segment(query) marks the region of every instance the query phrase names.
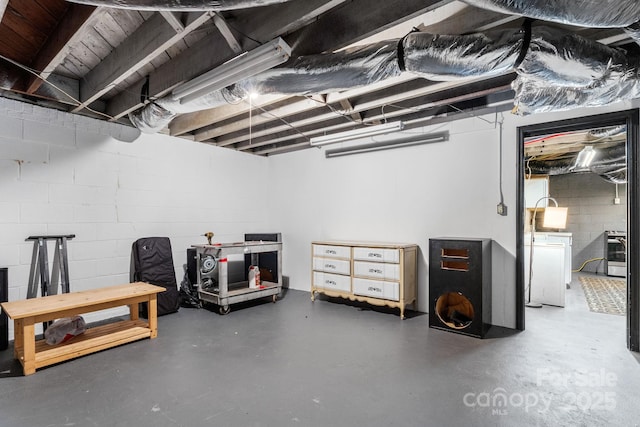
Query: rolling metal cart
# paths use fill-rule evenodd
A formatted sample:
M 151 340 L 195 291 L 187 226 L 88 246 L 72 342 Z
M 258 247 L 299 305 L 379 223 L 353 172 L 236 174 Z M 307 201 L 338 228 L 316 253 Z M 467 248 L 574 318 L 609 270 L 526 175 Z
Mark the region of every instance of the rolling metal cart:
M 281 261 L 282 242 L 260 241 L 248 241 L 246 242 L 191 245 L 196 249 L 198 285 L 197 289 L 200 300 L 213 303 L 219 306 L 220 315 L 229 313 L 231 304 L 272 296 L 274 304 L 283 287 Z M 229 283 L 228 264 L 228 257 L 232 255 L 250 255 L 251 265 L 259 266 L 258 253 L 276 253 L 277 261 L 277 269 L 273 277 L 263 276 L 259 287 L 249 287 L 249 281 Z

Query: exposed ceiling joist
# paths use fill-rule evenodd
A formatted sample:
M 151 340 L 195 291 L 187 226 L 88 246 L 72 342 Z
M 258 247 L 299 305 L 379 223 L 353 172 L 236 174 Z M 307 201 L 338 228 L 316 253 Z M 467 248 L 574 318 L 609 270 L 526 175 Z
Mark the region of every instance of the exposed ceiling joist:
M 232 58 L 234 54 L 223 37 L 216 33 L 206 37 L 192 47 L 158 69 L 150 75 L 149 93 L 151 97 L 158 97 L 163 95 L 180 83 L 190 80 L 205 72 L 210 70 Z M 246 27 L 240 22 L 233 23 L 237 32 L 249 35 L 252 39 L 264 41 L 268 41 L 279 35 L 281 19 L 287 18 L 291 28 L 299 28 L 314 14 L 319 14 L 323 12 L 322 1 L 318 0 L 284 3 L 276 8 L 281 13 L 272 20 L 262 19 L 257 22 L 264 22 L 268 25 L 254 28 L 255 22 L 245 22 Z M 146 80 L 140 80 L 127 91 L 116 96 L 112 99 L 107 108 L 107 113 L 117 119 L 143 106 L 140 101 L 139 93 Z
M 176 15 L 175 13 L 168 11 L 161 11 L 159 12 L 162 16 L 173 29 L 177 33 L 183 32 L 185 28 L 183 24 L 180 20 Z
M 306 55 L 336 50 L 355 43 L 392 26 L 451 2 L 453 0 L 386 0 L 372 8 L 369 0 L 353 0 L 331 10 L 312 23 L 286 37 L 285 40 L 293 47 L 295 55 Z M 322 33 L 322 37 L 317 36 Z
M 147 10 L 84 6 L 63 0 L 0 0 L 0 14 L 6 8 L 0 29 L 0 85 L 4 90 L 1 95 L 88 116 L 128 122 L 122 117 L 171 93 L 174 88 L 215 68 L 242 53 L 281 36 L 292 49 L 292 61 L 280 67 L 305 65 L 297 70 L 303 83 L 306 72 L 311 80 L 325 73 L 338 81 L 330 86 L 302 83 L 288 87 L 270 86 L 272 93 L 241 101 L 234 92 L 228 104 L 188 114 L 168 103 L 169 134 L 260 155 L 269 155 L 307 148 L 309 137 L 353 128 L 359 124 L 401 120 L 410 128 L 457 117 L 455 111 L 475 112 L 483 108 L 506 111 L 522 87 L 508 88 L 516 74 L 448 82 L 431 82 L 426 74 L 405 72 L 391 78 L 402 65 L 402 49 L 394 56 L 395 42 L 416 29 L 430 34 L 451 36 L 503 29 L 517 32 L 523 21 L 521 14 L 499 13 L 469 5 L 470 0 L 388 0 L 372 5 L 371 0 L 336 0 L 258 1 L 242 0 L 243 8 L 189 12 L 165 5 L 158 11 L 159 2 L 146 0 Z M 625 56 L 631 65 L 640 58 L 640 49 L 622 28 L 593 28 L 589 25 L 566 26 L 553 17 L 547 23 L 538 18 L 533 27 L 550 26 L 562 32 L 624 49 L 618 53 L 603 46 L 603 53 L 622 63 Z M 386 41 L 390 56 L 357 56 L 366 51 L 349 48 Z M 315 59 L 300 56 L 323 54 L 316 74 Z M 393 70 L 370 76 L 379 65 Z M 38 69 L 38 77 L 29 75 L 28 67 Z M 330 93 L 320 87 L 346 88 Z M 567 155 L 575 155 L 574 149 L 566 148 Z M 459 60 L 464 61 L 466 54 L 458 52 Z M 212 105 L 219 105 L 226 98 L 219 98 Z M 353 77 L 371 77 L 357 81 Z
M 148 20 L 143 23 L 133 35 L 129 37 L 96 67 L 81 80 L 81 104 L 73 110 L 78 111 L 87 106 L 146 65 L 154 58 L 185 37 L 192 31 L 198 28 L 211 18 L 211 13 L 206 12 L 194 16 L 190 14 L 189 19 L 182 32 L 176 33 L 174 29 L 160 13 L 155 14 Z
M 349 114 L 352 119 L 357 122 L 361 122 L 363 121 L 362 117 L 360 113 L 355 111 L 353 106 L 351 102 L 347 99 L 340 101 L 340 104 L 345 114 Z
M 195 133 L 195 141 L 203 141 L 216 138 L 223 135 L 232 133 L 253 126 L 313 110 L 325 105 L 343 102 L 351 98 L 356 98 L 362 94 L 376 91 L 391 87 L 401 83 L 410 81 L 416 78 L 408 73 L 403 75 L 367 86 L 363 88 L 358 88 L 342 92 L 333 93 L 324 98 L 323 102 L 319 104 L 319 99 L 301 99 L 298 97 L 289 97 L 290 102 L 280 108 L 270 109 L 268 114 L 263 114 L 253 119 L 252 124 L 248 117 L 243 117 L 233 122 L 213 127 L 204 127 Z M 268 105 L 253 105 L 258 110 L 264 109 Z M 226 106 L 218 109 L 218 111 L 230 108 Z M 249 105 L 245 102 L 244 113 Z
M 316 19 L 321 15 L 326 12 L 345 2 L 347 0 L 303 0 L 305 1 L 290 2 L 272 6 L 260 11 L 260 19 L 256 19 L 255 12 L 250 10 L 239 10 L 234 13 L 233 24 L 235 28 L 242 29 L 243 33 L 250 35 L 253 38 L 265 42 L 279 36 L 284 36 L 305 26 Z
M 35 93 L 42 84 L 49 76 L 63 61 L 70 50 L 69 45 L 83 37 L 83 31 L 92 24 L 97 16 L 103 12 L 91 6 L 72 4 L 52 34 L 48 38 L 45 44 L 41 49 L 35 61 L 31 64 L 31 68 L 39 71 L 39 77 L 31 76 L 26 86 L 26 93 Z
M 198 129 L 202 131 L 206 131 L 205 127 L 214 122 L 221 122 L 237 116 L 243 116 L 247 111 L 248 103 L 242 103 L 240 104 L 231 104 L 220 107 L 182 115 L 175 119 L 170 125 L 171 135 L 180 135 L 184 133 Z M 380 90 L 419 78 L 408 73 L 359 88 L 352 89 L 342 92 L 333 93 L 326 95 L 325 102 L 329 104 L 337 103 L 350 98 L 356 98 L 364 94 Z M 276 103 L 283 101 L 290 97 L 279 95 L 263 95 L 253 101 L 253 108 L 265 108 Z M 248 127 L 248 120 L 242 119 L 239 123 L 240 128 L 244 127 Z M 308 104 L 300 104 L 304 108 Z M 304 109 L 296 112 L 304 112 Z
M 401 118 L 405 125 L 405 129 L 410 129 L 420 126 L 424 126 L 436 120 L 436 116 L 441 117 L 442 113 L 438 111 L 441 107 L 446 107 L 458 103 L 472 100 L 506 92 L 510 89 L 510 85 L 502 85 L 483 90 L 473 91 L 464 94 L 441 99 L 425 104 L 416 103 L 414 108 L 407 104 L 407 109 L 413 109 L 414 113 L 408 116 L 405 112 L 399 110 L 371 116 L 367 119 L 372 123 L 380 123 L 388 120 Z M 249 151 L 253 153 L 262 155 L 286 152 L 310 146 L 307 138 L 323 134 L 325 132 L 342 131 L 352 129 L 354 125 L 347 122 L 326 126 L 309 131 L 304 131 L 304 138 L 299 134 L 293 133 L 277 138 L 266 141 L 245 141 L 236 146 L 237 151 Z M 461 114 L 468 117 L 468 113 L 455 110 L 451 113 L 445 114 L 452 117 Z M 497 105 L 492 108 L 499 108 Z M 498 111 L 494 109 L 492 112 Z
M 181 115 L 172 121 L 169 127 L 171 136 L 178 136 L 191 131 L 202 128 L 214 122 L 220 122 L 246 113 L 248 104 L 242 103 L 232 104 L 224 106 Z M 254 108 L 265 108 L 268 106 L 284 100 L 289 97 L 281 95 L 262 95 L 253 101 Z
M 429 84 L 425 81 L 426 85 L 412 90 L 406 90 L 384 96 L 375 97 L 375 99 L 369 101 L 354 105 L 354 111 L 360 112 L 378 108 L 410 99 L 418 98 L 446 91 L 450 89 L 463 86 L 472 82 L 480 82 L 490 79 L 484 78 L 465 81 L 445 82 Z M 253 128 L 252 137 L 256 139 L 274 133 L 287 131 L 293 128 L 302 128 L 307 125 L 321 123 L 338 117 L 337 113 L 329 110 L 321 105 L 314 107 L 320 111 L 296 120 L 287 121 L 288 124 L 279 124 L 272 127 L 261 129 Z M 217 138 L 216 143 L 220 146 L 227 146 L 247 141 L 246 135 Z M 204 141 L 203 135 L 196 132 L 194 137 L 198 141 Z M 345 126 L 352 126 L 354 125 L 345 119 Z M 322 126 L 317 130 L 322 133 Z M 272 117 L 271 121 L 279 121 Z M 269 144 L 268 140 L 265 144 Z M 506 80 L 511 79 L 507 77 Z
M 242 48 L 240 43 L 237 39 L 233 33 L 231 29 L 225 20 L 221 15 L 216 13 L 213 17 L 213 21 L 222 36 L 224 37 L 232 51 L 236 54 L 242 53 Z

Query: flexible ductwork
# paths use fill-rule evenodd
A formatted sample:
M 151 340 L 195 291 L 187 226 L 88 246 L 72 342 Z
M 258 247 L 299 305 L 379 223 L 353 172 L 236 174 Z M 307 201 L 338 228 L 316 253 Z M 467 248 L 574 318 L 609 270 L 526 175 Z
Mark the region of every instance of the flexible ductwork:
M 186 104 L 182 104 L 170 95 L 160 99 L 140 110 L 129 115 L 130 119 L 143 133 L 155 133 L 164 128 L 178 114 L 213 108 L 229 103 L 237 103 L 251 93 L 270 94 L 303 95 L 333 92 L 367 85 L 401 74 L 398 62 L 397 39 L 341 52 L 300 57 L 289 62 L 286 66 L 270 70 L 244 80 L 222 90 L 213 92 L 207 96 Z
M 335 53 L 303 56 L 291 61 L 284 66 L 261 73 L 256 76 L 240 82 L 236 85 L 247 93 L 300 95 L 328 93 L 369 85 L 401 74 L 398 58 L 398 40 L 390 40 L 383 42 L 377 43 Z
M 533 27 L 531 39 L 527 52 L 517 70 L 520 75 L 557 85 L 569 87 L 592 87 L 599 86 L 609 81 L 617 81 L 628 73 L 629 69 L 625 53 L 621 50 L 609 47 L 595 41 L 589 40 L 572 33 L 568 33 L 546 27 Z
M 517 113 L 522 115 L 546 112 L 561 111 L 581 107 L 591 107 L 604 106 L 618 101 L 629 100 L 640 97 L 640 77 L 635 70 L 630 72 L 634 73 L 623 77 L 617 81 L 609 81 L 602 85 L 594 88 L 588 87 L 582 88 L 568 87 L 552 82 L 546 84 L 542 81 L 527 78 L 520 76 L 513 82 L 512 86 L 515 92 L 515 103 Z
M 426 33 L 410 33 L 404 38 L 402 47 L 404 54 L 403 58 L 405 70 L 431 80 L 454 80 L 469 77 L 500 75 L 512 71 L 517 64 L 523 45 L 524 35 L 522 30 L 518 29 L 466 35 L 437 35 Z
M 164 127 L 176 114 L 217 107 L 226 101 L 233 102 L 250 93 L 296 95 L 321 94 L 362 87 L 400 75 L 404 70 L 435 80 L 448 80 L 476 76 L 488 76 L 502 74 L 513 68 L 522 49 L 522 33 L 519 29 L 494 33 L 463 36 L 440 36 L 423 33 L 411 33 L 401 40 L 390 40 L 334 53 L 303 56 L 289 62 L 284 66 L 272 69 L 236 83 L 233 87 L 211 94 L 197 103 L 181 104 L 170 96 L 161 99 L 139 111 L 130 115 L 131 121 L 144 132 L 153 133 Z
M 640 16 L 640 2 L 636 0 L 511 0 L 461 0 L 466 3 L 477 7 L 507 14 L 513 14 L 553 22 L 597 28 L 620 27 L 626 27 L 636 22 Z
M 158 0 L 160 1 L 152 0 L 66 0 L 70 2 L 101 7 L 108 7 L 124 9 L 158 11 L 183 11 L 187 12 L 206 11 L 220 11 L 240 9 L 256 7 L 285 2 L 294 0 Z M 300 2 L 304 0 L 297 0 Z
M 163 129 L 179 114 L 183 114 L 213 108 L 231 103 L 241 102 L 245 95 L 244 91 L 239 91 L 236 87 L 232 86 L 218 91 L 214 91 L 208 95 L 186 104 L 181 104 L 179 100 L 175 99 L 170 95 L 154 101 L 150 103 L 140 110 L 129 115 L 131 122 L 142 132 L 151 134 L 159 132 Z
M 625 28 L 624 29 L 624 30 L 636 43 L 640 45 L 640 22 L 638 22 Z
M 227 102 L 236 102 L 249 93 L 296 95 L 320 94 L 361 87 L 396 76 L 405 71 L 433 80 L 452 80 L 473 77 L 488 77 L 516 70 L 518 77 L 513 83 L 518 114 L 565 110 L 581 106 L 599 106 L 622 100 L 640 97 L 640 76 L 636 67 L 638 60 L 630 63 L 623 51 L 571 34 L 544 27 L 519 30 L 505 30 L 488 33 L 457 36 L 445 36 L 422 33 L 411 33 L 400 41 L 392 40 L 340 52 L 299 57 L 282 66 L 259 74 L 220 91 L 215 92 L 195 103 L 181 104 L 169 96 L 130 117 L 142 131 L 149 132 L 164 126 L 177 114 L 216 107 Z
M 602 149 L 598 148 L 598 154 L 588 169 L 576 171 L 575 166 L 575 159 L 551 160 L 537 161 L 533 158 L 527 162 L 527 173 L 553 176 L 567 174 L 573 172 L 588 172 L 596 174 L 605 180 L 609 182 L 621 184 L 626 182 L 627 177 L 626 148 L 624 142 L 618 145 Z

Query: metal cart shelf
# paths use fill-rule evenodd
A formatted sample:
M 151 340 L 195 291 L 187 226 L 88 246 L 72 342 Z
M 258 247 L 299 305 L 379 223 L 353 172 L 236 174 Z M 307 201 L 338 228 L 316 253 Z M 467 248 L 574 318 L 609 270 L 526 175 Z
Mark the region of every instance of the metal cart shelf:
M 229 314 L 231 304 L 272 296 L 274 304 L 282 288 L 282 279 L 281 256 L 282 242 L 252 241 L 247 242 L 207 244 L 191 246 L 196 249 L 197 257 L 197 263 L 198 293 L 200 300 L 218 305 L 220 314 Z M 273 277 L 278 281 L 261 280 L 261 287 L 255 288 L 249 287 L 249 281 L 228 283 L 228 255 L 251 255 L 251 265 L 258 265 L 258 253 L 277 252 L 277 277 Z

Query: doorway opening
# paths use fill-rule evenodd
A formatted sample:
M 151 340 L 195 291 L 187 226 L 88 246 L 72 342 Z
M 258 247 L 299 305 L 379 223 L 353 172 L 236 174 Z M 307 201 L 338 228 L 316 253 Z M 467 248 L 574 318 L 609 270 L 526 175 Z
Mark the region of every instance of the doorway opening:
M 627 331 L 627 348 L 638 352 L 640 332 L 638 289 L 639 262 L 635 259 L 640 247 L 640 196 L 638 132 L 638 109 L 622 112 L 605 114 L 522 127 L 518 129 L 518 184 L 517 251 L 516 326 L 520 331 L 525 329 L 525 305 L 533 306 L 536 299 L 547 305 L 565 306 L 565 285 L 576 287 L 576 277 L 590 275 L 621 280 L 627 284 L 622 294 L 626 301 Z M 596 214 L 588 215 L 589 204 L 597 203 L 597 197 L 588 197 L 589 191 L 597 189 L 611 198 L 610 205 L 598 207 L 600 221 L 588 224 Z M 566 224 L 548 222 L 555 207 L 569 206 L 565 213 Z

